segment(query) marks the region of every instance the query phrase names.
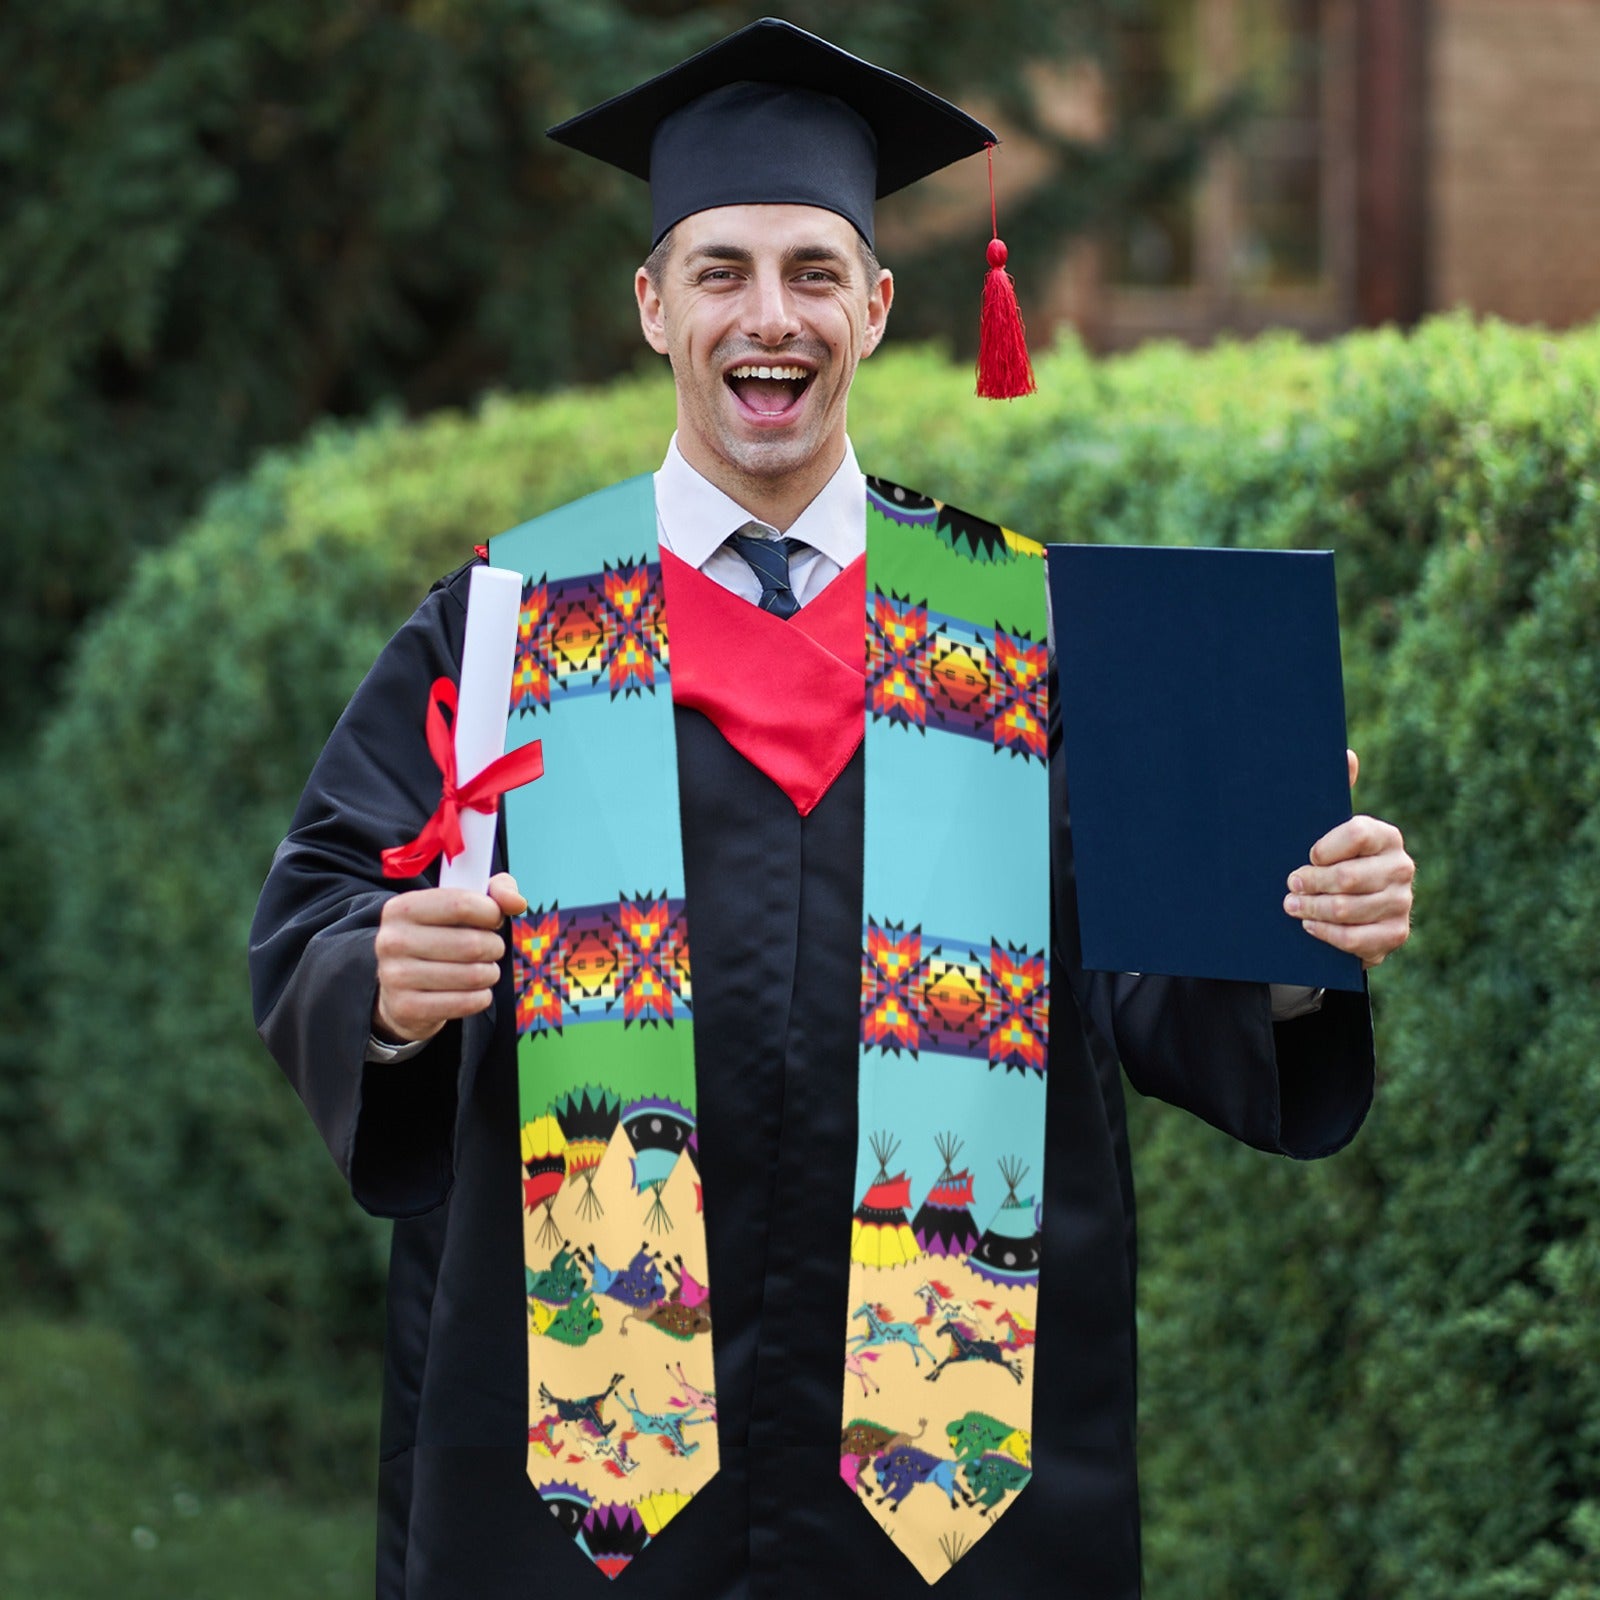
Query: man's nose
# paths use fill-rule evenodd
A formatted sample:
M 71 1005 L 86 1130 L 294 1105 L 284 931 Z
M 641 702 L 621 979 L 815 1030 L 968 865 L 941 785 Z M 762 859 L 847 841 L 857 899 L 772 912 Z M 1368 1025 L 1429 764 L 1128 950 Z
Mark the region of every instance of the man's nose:
M 780 273 L 769 274 L 760 274 L 753 280 L 746 331 L 751 338 L 768 347 L 777 347 L 800 332 L 793 295 Z

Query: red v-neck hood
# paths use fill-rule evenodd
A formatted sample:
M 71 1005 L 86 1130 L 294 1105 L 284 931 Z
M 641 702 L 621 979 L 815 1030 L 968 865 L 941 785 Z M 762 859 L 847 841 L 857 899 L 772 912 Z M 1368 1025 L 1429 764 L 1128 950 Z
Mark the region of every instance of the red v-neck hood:
M 789 620 L 779 619 L 729 591 L 664 549 L 661 558 L 670 645 L 670 670 L 674 703 L 703 712 L 735 749 L 783 789 L 802 816 L 810 813 L 852 757 L 863 737 L 865 689 L 865 556 L 860 556 Z

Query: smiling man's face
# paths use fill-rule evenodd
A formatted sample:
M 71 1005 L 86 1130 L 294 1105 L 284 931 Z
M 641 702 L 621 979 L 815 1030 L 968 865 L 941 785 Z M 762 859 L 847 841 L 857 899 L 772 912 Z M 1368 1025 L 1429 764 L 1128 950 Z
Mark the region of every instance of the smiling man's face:
M 642 328 L 652 348 L 669 357 L 676 380 L 678 445 L 688 463 L 749 509 L 763 515 L 771 508 L 792 520 L 831 476 L 843 458 L 848 394 L 857 364 L 880 341 L 893 294 L 892 277 L 885 271 L 869 272 L 859 237 L 851 225 L 833 212 L 802 205 L 740 205 L 699 212 L 679 222 L 657 284 L 642 267 L 635 278 Z

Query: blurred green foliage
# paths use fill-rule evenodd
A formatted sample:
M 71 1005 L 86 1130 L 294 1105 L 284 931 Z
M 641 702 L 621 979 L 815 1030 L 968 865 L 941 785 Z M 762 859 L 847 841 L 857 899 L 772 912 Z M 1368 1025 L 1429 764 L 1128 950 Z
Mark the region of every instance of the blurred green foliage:
M 1412 342 L 1357 338 L 1325 354 L 1330 390 L 1274 445 L 1276 492 L 1232 531 L 1253 543 L 1295 518 L 1294 540 L 1339 548 L 1352 738 L 1364 757 L 1363 804 L 1401 822 L 1419 866 L 1416 936 L 1375 982 L 1382 1084 L 1372 1123 L 1346 1156 L 1303 1172 L 1248 1159 L 1177 1116 L 1143 1119 L 1145 1454 L 1153 1592 L 1461 1600 L 1600 1596 L 1600 909 L 1600 339 L 1594 329 L 1563 340 L 1441 321 Z
M 161 1439 L 162 1425 L 126 1340 L 111 1328 L 12 1316 L 0 1323 L 0 1396 L 4 1397 L 4 1427 L 0 1429 L 0 1592 L 17 1600 L 175 1600 L 221 1595 L 230 1600 L 346 1600 L 371 1591 L 373 1520 L 369 1494 L 347 1503 L 302 1504 L 278 1486 L 219 1484 L 210 1464 Z
M 638 324 L 625 286 L 649 245 L 645 186 L 545 141 L 543 129 L 762 15 L 750 0 L 587 0 L 581 7 L 544 0 L 260 0 L 248 6 L 199 7 L 186 0 L 21 0 L 0 14 L 0 371 L 0 499 L 7 507 L 9 581 L 0 609 L 0 751 L 33 722 L 74 627 L 117 589 L 137 552 L 167 538 L 206 487 L 326 415 L 357 415 L 396 401 L 412 414 L 470 402 L 491 386 L 531 390 L 612 376 L 639 360 Z M 850 0 L 793 0 L 789 18 L 942 88 L 976 95 L 1055 156 L 1053 175 L 1008 222 L 1017 245 L 1044 245 L 1190 170 L 1207 114 L 1096 147 L 1062 136 L 1034 113 L 1038 67 L 1105 47 L 1106 30 L 1135 0 L 1080 0 L 1042 10 L 1024 0 L 861 6 Z M 954 325 L 974 329 L 988 220 L 981 166 L 974 167 L 971 228 L 951 284 L 949 243 L 928 269 L 910 261 L 904 328 L 940 328 L 948 296 L 966 309 Z
M 1143 1439 L 1151 1594 L 1236 1600 L 1427 1600 L 1600 1595 L 1600 1257 L 1593 1221 L 1600 1175 L 1600 396 L 1600 329 L 1556 337 L 1445 318 L 1407 338 L 1367 333 L 1318 349 L 1280 338 L 1198 354 L 1164 346 L 1100 364 L 1069 344 L 1040 360 L 1041 395 L 1011 407 L 972 401 L 969 372 L 924 349 L 885 353 L 860 371 L 851 428 L 866 466 L 1045 538 L 1337 548 L 1352 740 L 1363 755 L 1362 806 L 1400 821 L 1421 867 L 1415 940 L 1374 979 L 1383 1081 L 1370 1126 L 1347 1154 L 1306 1169 L 1261 1158 L 1162 1108 L 1136 1107 L 1143 1238 Z M 669 386 L 645 376 L 598 391 L 486 404 L 477 415 L 328 427 L 214 495 L 182 541 L 149 559 L 89 639 L 45 743 L 44 780 L 53 802 L 44 983 L 49 1005 L 47 1217 L 65 1274 L 133 1340 L 176 1419 L 230 1455 L 336 1477 L 365 1470 L 380 1338 L 381 1241 L 344 1195 L 306 1120 L 251 1035 L 242 954 L 254 896 L 303 778 L 346 695 L 434 572 L 456 565 L 485 534 L 658 460 L 672 414 Z

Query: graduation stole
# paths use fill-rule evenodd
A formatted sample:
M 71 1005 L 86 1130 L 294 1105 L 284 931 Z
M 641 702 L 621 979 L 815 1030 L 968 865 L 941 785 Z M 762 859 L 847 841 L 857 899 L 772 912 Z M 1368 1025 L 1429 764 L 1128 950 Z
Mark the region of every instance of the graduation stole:
M 864 725 L 837 713 L 839 688 L 864 709 L 866 791 L 856 1210 L 837 1247 L 850 1255 L 849 1316 L 842 1330 L 841 1478 L 931 1584 L 968 1551 L 1028 1481 L 1043 1170 L 1049 908 L 1045 589 L 1042 546 L 879 480 L 869 480 L 865 556 L 786 623 L 749 605 L 658 549 L 653 481 L 647 474 L 558 509 L 490 541 L 490 562 L 524 574 L 507 748 L 542 738 L 546 776 L 504 800 L 509 863 L 531 905 L 513 928 L 529 1352 L 528 1472 L 540 1496 L 586 1556 L 615 1578 L 717 1471 L 714 1306 L 700 1208 L 735 1196 L 703 1197 L 698 1172 L 691 931 L 683 877 L 673 700 L 697 705 L 807 812 L 854 753 Z M 791 731 L 706 690 L 748 628 L 781 628 L 806 661 Z M 681 637 L 669 642 L 668 585 Z

